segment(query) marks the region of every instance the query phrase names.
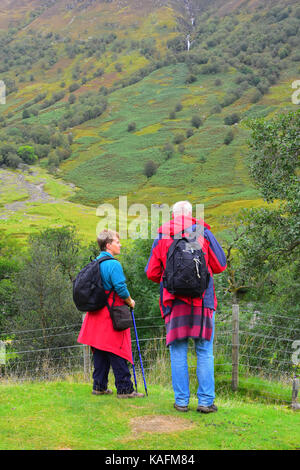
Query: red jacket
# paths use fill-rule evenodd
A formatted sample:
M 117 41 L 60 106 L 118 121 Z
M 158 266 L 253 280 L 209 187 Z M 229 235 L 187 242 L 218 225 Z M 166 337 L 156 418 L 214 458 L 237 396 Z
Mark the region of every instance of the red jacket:
M 118 331 L 114 330 L 111 318 L 107 306 L 102 309 L 94 312 L 87 312 L 78 337 L 78 342 L 84 344 L 89 345 L 97 349 L 113 353 L 127 360 L 132 363 L 131 333 L 129 328 L 123 331 Z M 124 301 L 115 293 L 115 305 L 123 305 Z M 109 306 L 112 302 L 113 291 L 109 297 Z
M 203 225 L 203 236 L 198 237 L 198 241 L 202 244 L 206 261 L 211 278 L 209 285 L 203 296 L 204 302 L 204 307 L 216 310 L 217 305 L 217 301 L 214 288 L 213 277 L 213 273 L 220 273 L 225 270 L 227 266 L 226 261 L 226 257 L 221 247 L 213 235 L 210 231 L 210 226 L 202 220 L 198 220 L 189 216 L 178 216 L 161 226 L 158 230 L 159 234 L 153 244 L 150 256 L 145 271 L 148 278 L 154 282 L 159 283 L 161 288 L 160 305 L 162 316 L 165 316 L 172 307 L 173 301 L 176 298 L 190 304 L 192 298 L 171 295 L 162 285 L 162 278 L 166 265 L 167 252 L 173 241 L 171 237 L 185 229 L 191 229 L 197 225 Z M 202 306 L 202 298 L 194 298 L 192 303 L 196 306 Z

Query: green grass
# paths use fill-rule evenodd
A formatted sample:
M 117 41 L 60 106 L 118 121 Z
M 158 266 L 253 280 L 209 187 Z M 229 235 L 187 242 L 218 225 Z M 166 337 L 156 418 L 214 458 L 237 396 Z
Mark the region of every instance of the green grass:
M 284 406 L 254 402 L 250 399 L 237 395 L 220 396 L 216 401 L 220 411 L 210 415 L 203 415 L 196 412 L 197 402 L 195 396 L 191 400 L 189 413 L 181 414 L 173 410 L 173 393 L 169 388 L 156 385 L 148 385 L 149 396 L 143 399 L 129 400 L 118 400 L 115 393 L 111 396 L 92 396 L 90 385 L 85 383 L 55 382 L 38 383 L 8 384 L 4 383 L 0 385 L 0 413 L 1 421 L 0 434 L 1 450 L 11 449 L 15 450 L 76 449 L 129 450 L 148 449 L 152 450 L 239 449 L 274 449 L 289 450 L 299 448 L 300 432 L 300 415 Z M 158 426 L 151 425 L 154 420 L 171 425 L 166 433 Z M 135 428 L 136 424 L 142 425 L 138 433 Z

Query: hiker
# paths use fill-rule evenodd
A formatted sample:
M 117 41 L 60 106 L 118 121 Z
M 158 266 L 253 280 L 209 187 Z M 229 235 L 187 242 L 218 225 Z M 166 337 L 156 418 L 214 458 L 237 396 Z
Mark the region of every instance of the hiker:
M 112 320 L 107 305 L 99 310 L 91 312 L 87 312 L 78 337 L 78 342 L 92 347 L 94 365 L 93 378 L 93 389 L 92 393 L 96 395 L 108 395 L 113 393 L 108 387 L 108 377 L 110 366 L 112 366 L 118 398 L 139 398 L 145 396 L 141 393 L 137 393 L 134 389 L 127 361 L 132 362 L 132 354 L 130 328 L 120 331 L 116 331 L 113 326 Z M 109 294 L 107 303 L 111 306 L 114 298 L 114 305 L 118 306 L 126 304 L 132 309 L 136 305 L 127 288 L 126 281 L 121 264 L 113 257 L 120 254 L 121 245 L 118 232 L 110 230 L 104 230 L 97 236 L 97 241 L 101 252 L 97 259 L 104 257 L 111 257 L 111 259 L 105 260 L 99 265 L 103 285 L 106 293 Z
M 205 413 L 216 412 L 217 408 L 214 402 L 215 397 L 214 376 L 214 366 L 213 347 L 215 312 L 217 305 L 217 301 L 214 288 L 213 274 L 220 273 L 226 269 L 226 257 L 223 250 L 210 230 L 210 226 L 202 220 L 197 220 L 192 217 L 192 205 L 187 201 L 179 201 L 172 207 L 172 219 L 161 226 L 158 230 L 158 235 L 152 246 L 151 253 L 145 271 L 149 280 L 160 284 L 160 297 L 159 302 L 161 313 L 166 325 L 166 344 L 169 348 L 171 362 L 172 382 L 175 398 L 174 408 L 185 413 L 188 409 L 190 395 L 187 356 L 188 338 L 193 338 L 197 357 L 198 403 L 197 411 Z M 201 263 L 208 273 L 206 288 L 202 297 L 187 297 L 182 291 L 180 296 L 172 294 L 164 286 L 164 276 L 166 272 L 167 255 L 170 247 L 178 239 L 186 235 L 190 235 L 197 233 L 194 238 L 203 251 L 205 262 Z M 199 226 L 202 230 L 203 237 L 200 233 Z

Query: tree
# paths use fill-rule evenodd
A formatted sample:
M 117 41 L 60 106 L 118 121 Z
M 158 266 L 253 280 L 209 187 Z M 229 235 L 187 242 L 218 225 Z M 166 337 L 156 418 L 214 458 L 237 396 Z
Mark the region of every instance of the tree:
M 226 135 L 224 139 L 224 143 L 225 145 L 229 145 L 232 141 L 234 139 L 234 135 L 232 130 L 230 130 Z
M 152 177 L 156 172 L 157 170 L 157 164 L 152 160 L 150 160 L 146 162 L 144 168 L 144 173 L 147 177 L 148 178 Z
M 163 147 L 163 151 L 166 155 L 166 159 L 172 158 L 174 154 L 175 150 L 173 145 L 169 143 L 168 143 Z
M 30 117 L 30 112 L 26 109 L 24 109 L 22 115 L 22 119 L 26 119 Z
M 239 250 L 241 262 L 246 268 L 251 284 L 255 289 L 257 295 L 266 296 L 272 303 L 273 309 L 284 308 L 294 309 L 300 303 L 297 285 L 299 274 L 299 248 L 300 242 L 299 233 L 300 193 L 298 181 L 300 144 L 299 140 L 300 110 L 278 116 L 269 122 L 263 119 L 252 121 L 249 125 L 252 130 L 249 159 L 250 173 L 256 185 L 265 199 L 270 205 L 269 207 L 248 210 L 244 210 L 240 215 L 238 224 L 244 226 L 244 232 L 236 246 Z M 270 204 L 276 200 L 276 205 Z
M 251 153 L 250 172 L 252 177 L 267 201 L 271 202 L 276 199 L 292 201 L 296 197 L 298 182 L 297 171 L 299 167 L 299 159 L 300 139 L 299 135 L 300 115 L 300 111 L 296 111 L 281 115 L 272 121 L 267 121 L 260 119 L 251 122 L 249 126 L 252 131 L 252 138 L 250 144 Z
M 128 132 L 131 132 L 136 130 L 136 123 L 134 122 L 130 122 L 132 123 L 129 123 L 127 128 Z
M 16 301 L 16 313 L 10 320 L 9 329 L 19 331 L 30 329 L 39 330 L 31 335 L 31 344 L 34 344 L 35 349 L 40 349 L 39 358 L 52 357 L 51 348 L 64 346 L 72 343 L 75 339 L 74 332 L 70 341 L 70 335 L 49 335 L 49 328 L 71 325 L 80 321 L 81 316 L 74 305 L 72 294 L 72 281 L 78 272 L 88 261 L 86 254 L 82 249 L 74 228 L 70 227 L 63 227 L 58 229 L 48 229 L 29 237 L 28 244 L 28 252 L 22 261 L 22 265 L 15 279 L 16 291 L 15 295 Z M 28 349 L 28 343 L 20 337 L 17 346 L 20 351 Z M 53 359 L 56 354 L 53 350 Z M 24 360 L 24 356 L 19 358 Z
M 193 117 L 192 115 L 191 124 L 192 126 L 198 128 L 203 124 L 202 121 L 201 117 L 198 115 L 194 115 Z
M 35 155 L 34 149 L 32 146 L 26 145 L 22 145 L 24 146 L 20 146 L 17 153 L 18 153 L 18 156 L 22 159 L 24 163 L 29 164 L 35 164 L 38 159 L 37 155 Z
M 225 117 L 224 119 L 224 123 L 227 125 L 233 125 L 239 122 L 240 121 L 240 117 L 238 113 L 234 113 L 230 115 Z

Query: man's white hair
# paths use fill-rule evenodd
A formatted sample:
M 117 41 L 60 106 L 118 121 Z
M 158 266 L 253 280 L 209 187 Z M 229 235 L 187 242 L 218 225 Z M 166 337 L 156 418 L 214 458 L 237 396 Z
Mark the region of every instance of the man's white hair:
M 173 205 L 172 210 L 174 216 L 178 216 L 182 215 L 184 216 L 191 215 L 192 213 L 192 206 L 190 202 L 188 201 L 179 201 Z

